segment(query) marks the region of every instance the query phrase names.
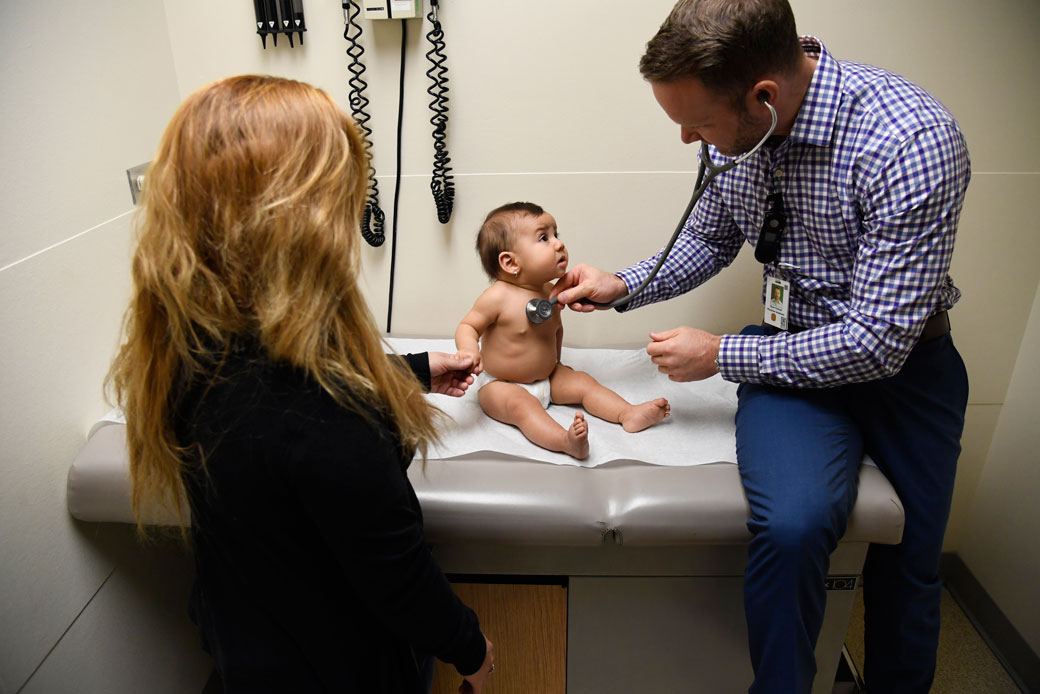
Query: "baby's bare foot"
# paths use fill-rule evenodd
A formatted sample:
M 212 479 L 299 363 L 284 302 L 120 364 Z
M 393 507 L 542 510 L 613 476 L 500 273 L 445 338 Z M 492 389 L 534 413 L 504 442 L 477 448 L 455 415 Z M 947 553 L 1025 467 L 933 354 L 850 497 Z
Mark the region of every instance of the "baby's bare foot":
M 628 410 L 622 413 L 619 418 L 621 425 L 626 432 L 636 432 L 641 431 L 655 424 L 670 414 L 670 406 L 667 400 L 663 398 L 658 399 L 633 406 Z
M 575 416 L 571 426 L 565 433 L 564 452 L 580 460 L 587 458 L 589 453 L 588 430 L 588 426 L 582 413 L 578 412 Z

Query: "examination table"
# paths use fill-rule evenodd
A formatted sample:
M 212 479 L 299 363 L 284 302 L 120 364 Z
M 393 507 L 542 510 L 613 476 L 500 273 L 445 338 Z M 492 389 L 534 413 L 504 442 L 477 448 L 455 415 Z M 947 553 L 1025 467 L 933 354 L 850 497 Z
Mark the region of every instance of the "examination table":
M 742 591 L 749 512 L 731 447 L 736 387 L 716 377 L 703 384 L 674 384 L 658 374 L 642 350 L 564 349 L 563 362 L 587 371 L 631 401 L 647 400 L 642 389 L 670 399 L 673 415 L 645 432 L 627 435 L 617 426 L 590 418 L 590 461 L 580 462 L 533 447 L 516 430 L 482 416 L 473 392 L 460 399 L 428 395 L 457 422 L 424 466 L 415 462 L 408 471 L 424 511 L 426 534 L 445 573 L 494 576 L 503 582 L 560 577 L 567 585 L 567 693 L 604 694 L 639 692 L 744 692 L 753 679 L 747 650 Z M 868 543 L 898 543 L 903 527 L 903 507 L 887 480 L 868 460 L 860 469 L 858 498 L 845 536 L 831 558 L 825 619 L 816 650 L 818 669 L 813 694 L 831 692 Z M 69 513 L 83 521 L 131 522 L 124 427 L 114 415 L 96 424 L 68 474 Z M 451 340 L 392 339 L 398 352 L 454 351 Z M 574 409 L 552 404 L 548 411 L 563 424 L 573 417 Z M 172 518 L 156 513 L 150 521 L 170 524 Z M 466 436 L 479 428 L 488 428 L 488 436 Z

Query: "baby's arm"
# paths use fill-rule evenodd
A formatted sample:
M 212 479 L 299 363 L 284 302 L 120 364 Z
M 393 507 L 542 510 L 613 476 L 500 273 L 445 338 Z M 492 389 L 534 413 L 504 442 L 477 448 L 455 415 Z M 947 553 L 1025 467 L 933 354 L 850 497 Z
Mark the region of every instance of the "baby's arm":
M 473 358 L 473 374 L 480 374 L 483 370 L 479 344 L 479 338 L 498 317 L 498 303 L 494 286 L 480 295 L 471 309 L 458 325 L 455 334 L 455 340 L 458 354 L 462 356 L 469 356 Z
M 560 363 L 562 355 L 563 331 L 563 326 L 561 321 L 557 329 L 556 334 L 557 358 L 557 363 Z

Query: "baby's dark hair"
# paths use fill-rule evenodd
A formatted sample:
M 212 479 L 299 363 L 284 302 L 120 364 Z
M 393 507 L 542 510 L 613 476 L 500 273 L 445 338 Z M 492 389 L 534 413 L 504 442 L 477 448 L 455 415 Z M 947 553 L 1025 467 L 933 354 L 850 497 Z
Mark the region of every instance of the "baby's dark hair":
M 501 206 L 488 213 L 477 235 L 476 249 L 486 273 L 491 280 L 497 280 L 500 273 L 499 254 L 510 249 L 514 241 L 515 228 L 511 222 L 516 216 L 527 215 L 538 217 L 546 212 L 541 206 L 530 202 L 513 202 Z

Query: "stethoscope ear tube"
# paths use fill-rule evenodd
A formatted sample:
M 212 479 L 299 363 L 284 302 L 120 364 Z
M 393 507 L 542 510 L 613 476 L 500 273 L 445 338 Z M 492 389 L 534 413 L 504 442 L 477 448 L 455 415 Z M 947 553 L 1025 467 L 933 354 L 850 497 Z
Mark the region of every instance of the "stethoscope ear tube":
M 719 175 L 735 167 L 757 152 L 766 142 L 776 129 L 778 118 L 774 108 L 768 101 L 762 101 L 771 113 L 772 123 L 767 132 L 751 150 L 724 164 L 716 166 L 712 160 L 706 143 L 702 139 L 699 154 L 700 160 L 695 188 L 689 202 L 668 243 L 660 255 L 653 269 L 640 285 L 626 295 L 611 302 L 597 302 L 584 298 L 578 302 L 605 309 L 615 308 L 627 304 L 642 292 L 655 278 L 689 219 L 694 207 L 712 181 Z M 549 299 L 531 299 L 526 306 L 526 315 L 531 323 L 540 324 L 551 316 L 557 297 Z

